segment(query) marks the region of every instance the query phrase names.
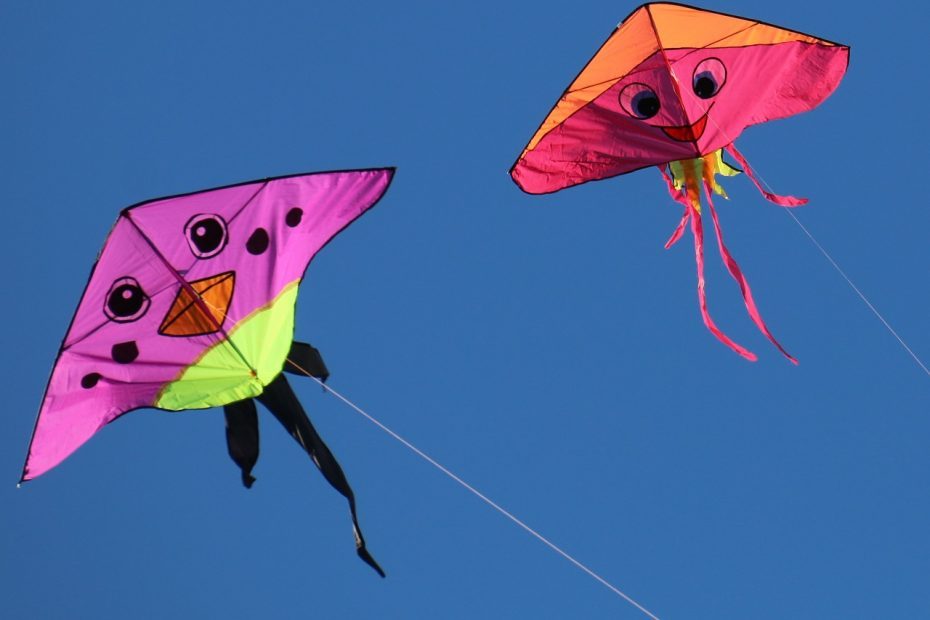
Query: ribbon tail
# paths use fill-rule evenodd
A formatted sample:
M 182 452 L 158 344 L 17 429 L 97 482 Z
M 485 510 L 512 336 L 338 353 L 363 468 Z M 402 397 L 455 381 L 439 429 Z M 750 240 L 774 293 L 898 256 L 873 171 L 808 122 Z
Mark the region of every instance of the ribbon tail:
M 308 454 L 330 485 L 348 501 L 356 548 L 357 556 L 384 578 L 385 573 L 368 551 L 358 521 L 355 496 L 340 465 L 313 426 L 291 387 L 282 373 L 275 378 L 256 399 L 264 405 L 279 421 Z
M 257 462 L 259 455 L 259 430 L 257 412 L 253 399 L 247 399 L 231 403 L 224 406 L 228 454 L 240 468 L 242 483 L 247 488 L 251 488 L 256 479 L 251 473 Z
M 798 364 L 797 359 L 790 355 L 774 337 L 764 322 L 753 298 L 748 281 L 742 272 L 738 264 L 725 245 L 718 217 L 710 196 L 711 192 L 710 187 L 705 182 L 705 190 L 717 240 L 720 253 L 730 274 L 740 287 L 743 299 L 749 315 L 757 327 L 786 358 L 794 364 Z
M 795 207 L 804 205 L 808 203 L 808 199 L 791 196 L 782 196 L 765 190 L 746 159 L 736 148 L 732 143 L 725 147 L 728 153 L 733 156 L 742 167 L 749 178 L 766 199 L 773 203 L 783 207 Z
M 667 185 L 671 197 L 678 202 L 682 203 L 685 208 L 683 215 L 678 225 L 668 240 L 665 244 L 665 249 L 669 249 L 681 238 L 683 234 L 690 215 L 689 204 L 683 192 L 676 189 L 671 178 L 667 173 L 664 166 L 658 166 L 659 169 Z
M 724 344 L 749 361 L 757 361 L 756 355 L 735 342 L 723 333 L 714 323 L 709 313 L 707 306 L 705 288 L 703 246 L 703 232 L 700 214 L 692 205 L 688 205 L 691 217 L 691 227 L 694 239 L 698 281 L 698 293 L 700 309 L 704 323 L 708 330 Z
M 677 227 L 674 231 L 671 236 L 665 244 L 665 249 L 669 249 L 682 237 L 685 227 L 688 222 L 690 215 L 688 210 L 686 209 Z

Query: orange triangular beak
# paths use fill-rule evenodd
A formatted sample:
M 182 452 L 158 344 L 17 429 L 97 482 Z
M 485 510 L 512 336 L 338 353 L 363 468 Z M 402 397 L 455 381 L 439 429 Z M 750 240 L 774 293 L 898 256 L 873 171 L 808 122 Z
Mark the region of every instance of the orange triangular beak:
M 234 288 L 235 273 L 231 271 L 200 280 L 189 282 L 187 286 L 181 288 L 158 330 L 159 334 L 169 336 L 193 336 L 211 334 L 220 330 L 230 304 Z M 191 291 L 197 295 L 192 295 Z

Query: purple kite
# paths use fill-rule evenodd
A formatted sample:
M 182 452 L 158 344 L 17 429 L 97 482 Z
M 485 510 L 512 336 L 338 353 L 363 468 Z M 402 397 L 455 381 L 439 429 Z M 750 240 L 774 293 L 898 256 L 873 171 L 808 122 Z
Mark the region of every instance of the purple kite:
M 107 424 L 133 409 L 147 407 L 176 411 L 224 406 L 229 454 L 240 467 L 246 488 L 255 480 L 250 474 L 258 458 L 258 422 L 254 398 L 266 406 L 308 453 L 326 478 L 349 501 L 358 555 L 384 577 L 384 573 L 368 552 L 357 521 L 354 495 L 338 463 L 314 429 L 281 370 L 327 379 L 328 372 L 318 352 L 308 344 L 293 342 L 295 305 L 301 280 L 311 259 L 338 233 L 379 201 L 393 178 L 393 167 L 316 173 L 280 177 L 143 202 L 122 211 L 104 245 L 60 349 L 39 413 L 21 479 L 31 480 L 53 468 Z

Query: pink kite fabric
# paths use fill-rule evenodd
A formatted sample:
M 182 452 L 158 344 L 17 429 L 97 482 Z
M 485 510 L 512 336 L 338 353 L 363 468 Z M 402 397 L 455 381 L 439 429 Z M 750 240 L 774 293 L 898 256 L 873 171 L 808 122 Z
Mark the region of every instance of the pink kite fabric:
M 567 88 L 511 168 L 511 177 L 522 190 L 532 194 L 553 192 L 579 184 L 620 175 L 651 166 L 659 166 L 673 199 L 684 206 L 684 214 L 665 246 L 669 248 L 681 238 L 689 221 L 695 244 L 700 312 L 706 326 L 718 339 L 746 359 L 755 360 L 756 356 L 719 331 L 709 315 L 704 287 L 702 208 L 701 192 L 704 188 L 722 258 L 731 276 L 739 283 L 748 313 L 759 330 L 793 363 L 798 363 L 776 340 L 762 319 L 744 274 L 723 242 L 719 219 L 710 198 L 712 192 L 727 197 L 716 176 L 732 176 L 741 172 L 724 161 L 721 154 L 728 151 L 767 200 L 787 208 L 806 204 L 806 199 L 778 195 L 768 190 L 732 142 L 748 127 L 808 111 L 821 104 L 839 86 L 850 59 L 847 46 L 755 20 L 673 3 L 650 3 L 637 8 L 615 30 Z
M 658 28 L 648 30 L 652 43 L 638 63 L 623 75 L 609 77 L 613 84 L 545 134 L 534 146 L 524 151 L 511 170 L 515 182 L 528 193 L 548 193 L 577 184 L 627 173 L 643 168 L 707 155 L 732 143 L 747 127 L 809 111 L 824 101 L 838 86 L 848 66 L 849 47 L 810 37 L 784 42 L 762 39 L 758 44 L 726 47 L 728 39 L 739 40 L 746 31 L 761 26 L 761 22 L 735 19 L 732 30 L 708 39 L 704 47 L 668 49 L 662 42 L 671 37 Z M 678 9 L 683 29 L 691 19 L 697 23 L 713 15 L 723 19 L 729 16 L 691 7 L 658 3 L 638 8 L 626 21 L 643 11 L 651 15 L 669 7 Z M 622 48 L 624 36 L 633 38 L 621 25 L 608 41 Z M 563 99 L 573 97 L 572 89 L 563 94 Z
M 392 167 L 307 174 L 269 179 L 145 202 L 123 210 L 108 236 L 61 347 L 38 416 L 22 477 L 31 480 L 57 465 L 104 426 L 132 409 L 155 406 L 174 410 L 215 406 L 260 394 L 272 375 L 279 373 L 293 335 L 293 311 L 296 289 L 310 261 L 334 236 L 377 202 L 392 181 Z M 263 325 L 275 327 L 270 333 L 255 333 Z M 181 395 L 167 398 L 172 389 Z

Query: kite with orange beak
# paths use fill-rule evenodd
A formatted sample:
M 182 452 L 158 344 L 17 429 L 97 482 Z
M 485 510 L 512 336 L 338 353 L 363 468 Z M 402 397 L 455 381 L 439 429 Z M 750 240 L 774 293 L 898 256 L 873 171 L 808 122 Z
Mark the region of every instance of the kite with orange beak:
M 258 419 L 255 401 L 262 403 L 298 442 L 334 488 L 348 500 L 358 555 L 382 576 L 383 572 L 368 551 L 357 520 L 355 497 L 338 462 L 317 433 L 284 376 L 283 371 L 325 379 L 329 374 L 318 351 L 309 345 L 293 341 L 297 291 L 309 262 L 334 236 L 378 202 L 394 175 L 392 167 L 296 175 L 262 180 L 143 202 L 123 210 L 105 243 L 61 347 L 38 416 L 21 480 L 33 480 L 58 464 L 112 420 L 138 408 L 149 407 L 172 411 L 223 407 L 228 450 L 247 488 L 255 482 L 252 472 L 258 458 Z

